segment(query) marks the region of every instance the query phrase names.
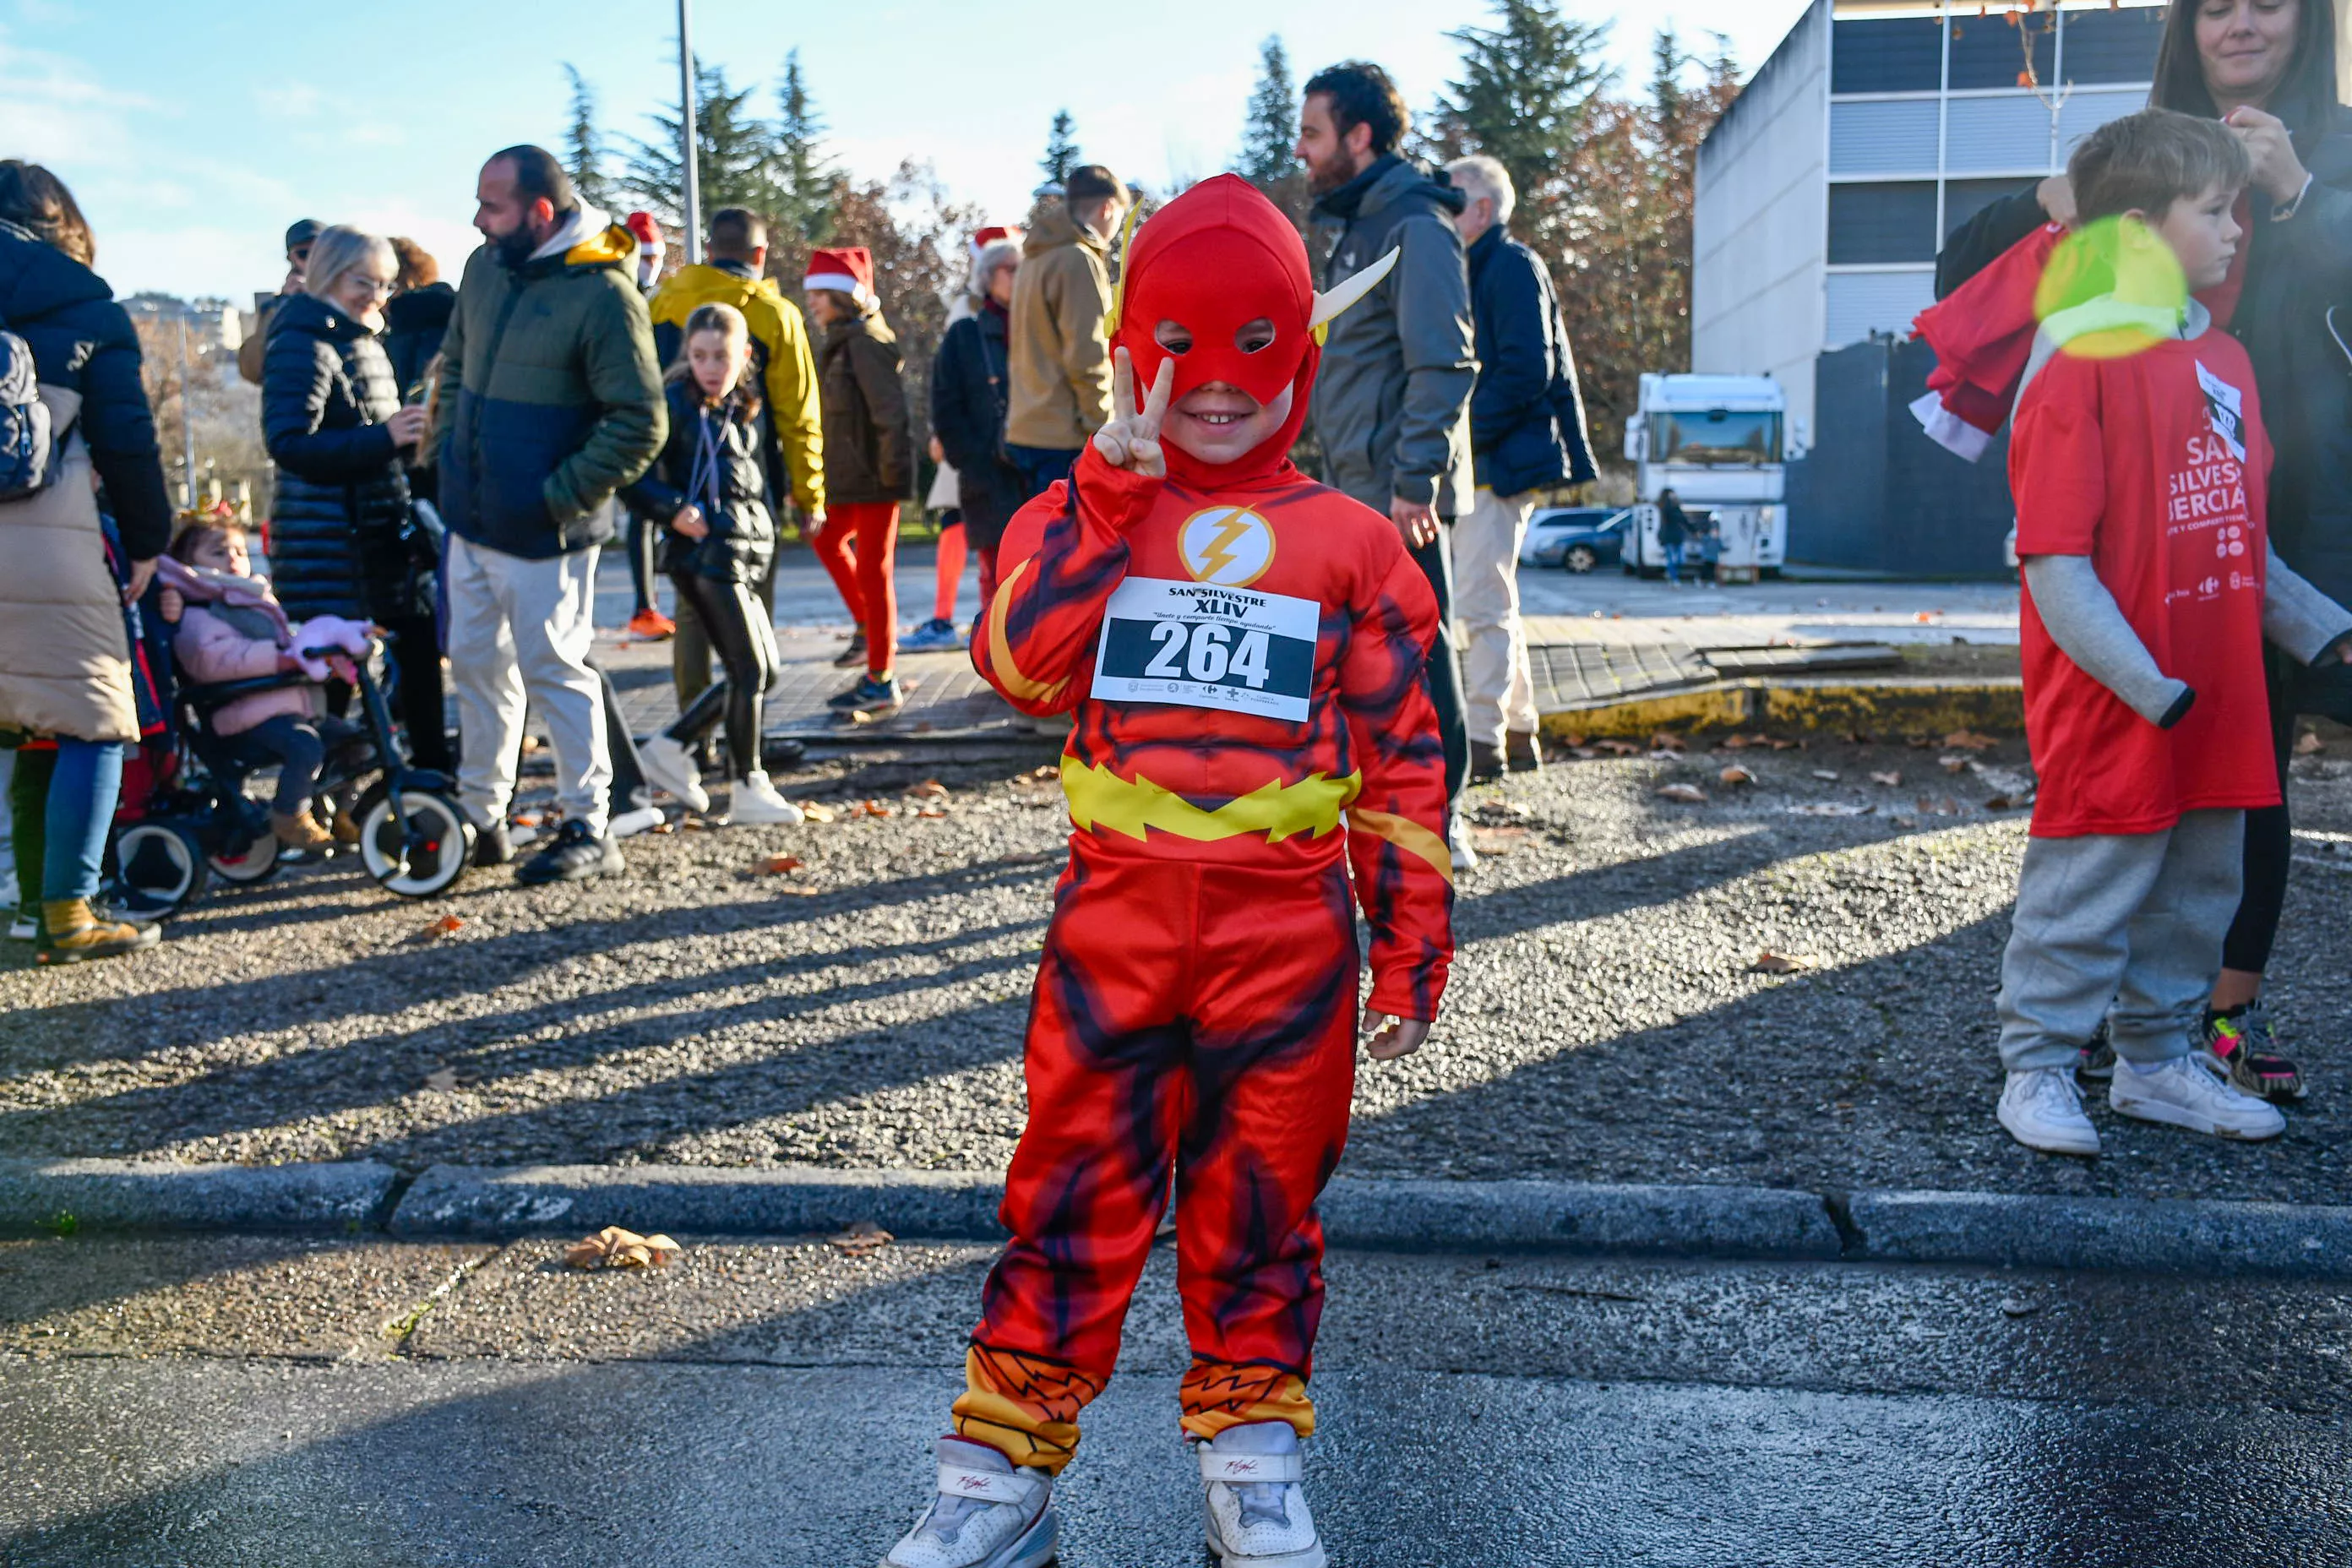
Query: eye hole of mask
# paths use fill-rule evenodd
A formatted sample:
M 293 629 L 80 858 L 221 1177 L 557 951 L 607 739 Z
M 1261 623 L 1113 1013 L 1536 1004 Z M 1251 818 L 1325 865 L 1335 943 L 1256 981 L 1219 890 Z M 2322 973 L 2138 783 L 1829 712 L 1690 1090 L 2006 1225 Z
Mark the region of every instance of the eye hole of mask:
M 1162 320 L 1155 329 L 1154 339 L 1158 345 L 1171 354 L 1176 356 L 1184 355 L 1193 345 L 1193 339 L 1190 331 L 1175 321 Z
M 1235 346 L 1244 354 L 1254 354 L 1272 346 L 1278 336 L 1277 329 L 1270 319 L 1262 317 L 1244 324 L 1235 331 Z

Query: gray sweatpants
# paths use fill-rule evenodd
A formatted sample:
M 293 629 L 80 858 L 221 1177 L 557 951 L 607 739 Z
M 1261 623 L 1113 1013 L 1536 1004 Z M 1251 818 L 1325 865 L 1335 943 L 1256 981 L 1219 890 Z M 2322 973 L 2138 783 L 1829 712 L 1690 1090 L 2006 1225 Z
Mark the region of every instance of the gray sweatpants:
M 2189 811 L 2172 829 L 2150 834 L 2031 839 L 2026 852 L 1998 1005 L 2002 1063 L 2009 1070 L 2071 1067 L 2105 1016 L 2116 1054 L 2126 1060 L 2149 1065 L 2187 1055 L 2221 964 L 2222 941 L 2241 899 L 2243 811 Z
M 537 707 L 548 727 L 554 757 L 559 803 L 567 819 L 580 819 L 601 839 L 607 825 L 612 764 L 603 721 L 603 686 L 587 660 L 593 637 L 593 587 L 598 552 L 594 547 L 545 560 L 528 560 L 470 542 L 453 532 L 447 540 L 448 655 L 461 730 L 460 802 L 478 826 L 504 820 L 513 795 L 527 702 Z

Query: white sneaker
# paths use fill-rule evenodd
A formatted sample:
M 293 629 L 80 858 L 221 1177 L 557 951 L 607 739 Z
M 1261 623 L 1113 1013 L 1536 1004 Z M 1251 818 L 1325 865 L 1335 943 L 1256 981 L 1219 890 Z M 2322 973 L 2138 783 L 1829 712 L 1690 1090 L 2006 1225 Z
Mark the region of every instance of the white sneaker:
M 685 745 L 665 733 L 657 733 L 638 748 L 640 765 L 648 781 L 672 796 L 698 816 L 709 812 L 709 799 L 700 781 L 698 766 Z
M 2285 1118 L 2273 1104 L 2243 1091 L 2191 1056 L 2185 1055 L 2148 1068 L 2120 1059 L 2109 1088 L 2109 1104 L 2117 1113 L 2143 1121 L 2176 1126 L 2223 1138 L 2260 1142 L 2280 1136 L 2286 1129 Z
M 608 836 L 615 839 L 624 839 L 641 835 L 664 823 L 665 815 L 658 806 L 648 805 L 612 816 L 608 824 Z
M 2041 1152 L 2080 1156 L 2096 1156 L 2102 1150 L 2098 1134 L 2084 1110 L 2071 1068 L 2052 1068 L 2010 1071 L 1998 1107 L 1998 1121 L 2020 1143 Z
M 7 939 L 18 942 L 34 942 L 39 937 L 39 916 L 37 910 L 20 905 L 14 910 L 7 930 Z
M 1057 1547 L 1057 1522 L 1051 1507 L 1052 1477 L 1042 1468 L 1016 1468 L 998 1450 L 956 1438 L 943 1437 L 937 1441 L 939 1494 L 912 1528 L 881 1561 L 879 1568 L 1041 1568 L 1054 1559 Z
M 1204 1508 L 1209 1549 L 1221 1568 L 1326 1568 L 1327 1560 L 1302 1492 L 1303 1460 L 1296 1430 L 1286 1421 L 1236 1426 L 1196 1446 L 1205 1490 Z
M 781 796 L 774 789 L 764 771 L 753 771 L 732 786 L 728 816 L 732 825 L 798 825 L 805 819 L 801 808 Z
M 1480 858 L 1474 847 L 1469 825 L 1462 815 L 1457 812 L 1449 816 L 1446 839 L 1454 871 L 1458 875 L 1475 868 L 1480 862 Z

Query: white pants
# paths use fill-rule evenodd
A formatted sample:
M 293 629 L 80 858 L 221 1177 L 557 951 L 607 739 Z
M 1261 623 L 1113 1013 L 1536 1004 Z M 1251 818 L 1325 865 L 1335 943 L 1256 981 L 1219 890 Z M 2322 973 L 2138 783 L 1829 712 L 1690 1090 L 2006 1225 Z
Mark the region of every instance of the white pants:
M 1452 542 L 1454 570 L 1454 610 L 1462 632 L 1465 698 L 1469 738 L 1501 748 L 1507 731 L 1534 732 L 1538 727 L 1528 651 L 1520 611 L 1517 571 L 1533 502 L 1525 497 L 1497 498 L 1490 489 L 1479 488 L 1470 510 L 1454 521 Z
M 527 702 L 537 705 L 550 730 L 561 809 L 601 838 L 606 827 L 612 764 L 603 724 L 601 682 L 586 660 L 593 642 L 594 578 L 599 551 L 594 547 L 545 560 L 527 560 L 470 542 L 453 532 L 447 540 L 448 654 L 461 730 L 460 802 L 478 827 L 504 821 L 513 795 Z

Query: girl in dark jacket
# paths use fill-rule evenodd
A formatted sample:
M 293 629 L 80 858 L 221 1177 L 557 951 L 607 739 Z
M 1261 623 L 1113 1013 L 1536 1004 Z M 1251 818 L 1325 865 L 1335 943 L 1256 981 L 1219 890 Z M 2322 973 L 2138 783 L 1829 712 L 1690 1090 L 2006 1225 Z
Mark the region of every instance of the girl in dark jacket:
M 673 725 L 640 748 L 640 762 L 647 778 L 700 815 L 710 810 L 692 754 L 704 735 L 723 719 L 732 782 L 729 820 L 738 824 L 798 824 L 803 813 L 776 793 L 761 764 L 761 710 L 778 661 L 769 613 L 755 591 L 772 560 L 777 532 L 767 502 L 760 404 L 747 321 L 735 306 L 715 301 L 692 311 L 667 380 L 668 436 L 664 449 L 646 475 L 619 492 L 630 509 L 663 530 L 663 563 L 681 603 L 689 605 L 725 668 L 724 679 L 704 689 Z
M 413 522 L 402 454 L 416 446 L 426 426 L 422 405 L 404 405 L 390 362 L 378 338 L 398 264 L 388 240 L 339 226 L 323 231 L 312 245 L 302 293 L 289 297 L 272 312 L 264 360 L 263 421 L 268 450 L 280 469 L 267 545 L 275 593 L 297 620 L 324 614 L 375 622 L 393 634 L 401 718 L 418 765 L 443 772 L 450 767 L 435 606 L 436 552 Z
M 982 250 L 975 270 L 983 291 L 978 310 L 950 326 L 935 360 L 929 385 L 933 433 L 958 477 L 960 506 L 970 547 L 979 555 L 982 614 L 996 589 L 996 552 L 1006 525 L 1025 497 L 1025 480 L 1003 456 L 1003 434 L 1009 397 L 1008 310 L 1021 249 L 1016 240 L 998 240 Z
M 2255 174 L 2237 216 L 2247 232 L 2238 269 L 2221 288 L 2201 296 L 2217 323 L 2244 343 L 2257 376 L 2275 458 L 2268 505 L 2272 540 L 2282 560 L 2337 602 L 2352 602 L 2352 116 L 2336 100 L 2336 18 L 2323 0 L 2174 0 L 2166 16 L 2150 105 L 2223 120 L 2245 142 Z M 2283 909 L 2294 843 L 2287 805 L 2247 813 L 2242 905 L 2223 946 L 2223 966 L 2206 1015 L 2204 1046 L 2243 1089 L 2279 1100 L 2302 1097 L 2296 1066 L 2279 1051 L 2260 996 Z M 1995 205 L 1951 234 L 1937 263 L 1937 297 L 1947 296 L 2046 222 L 2074 222 L 2074 194 L 2062 174 Z M 2352 721 L 2352 670 L 2291 668 L 2273 658 L 2271 694 L 2277 764 L 2284 785 L 2298 712 Z M 2111 1052 L 2084 1053 L 2095 1072 L 2112 1071 Z

